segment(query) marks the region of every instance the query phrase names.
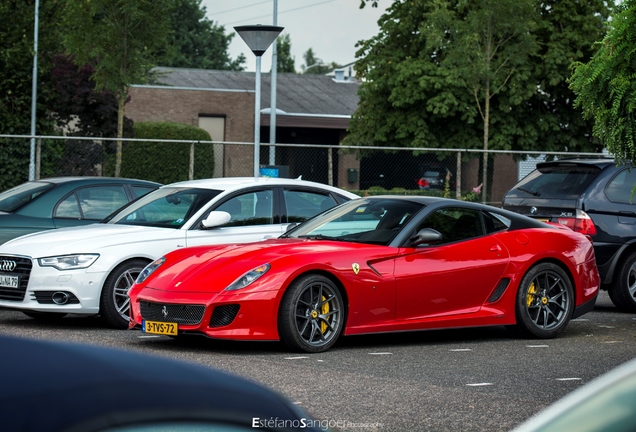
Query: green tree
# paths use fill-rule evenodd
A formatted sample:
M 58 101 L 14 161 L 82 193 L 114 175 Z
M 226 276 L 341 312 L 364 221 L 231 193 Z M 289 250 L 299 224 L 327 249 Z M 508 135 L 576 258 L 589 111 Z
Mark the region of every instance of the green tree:
M 246 60 L 244 55 L 240 54 L 236 59 L 231 59 L 228 53 L 229 44 L 234 36 L 233 32 L 227 35 L 223 26 L 218 25 L 206 18 L 206 7 L 201 5 L 201 0 L 175 0 L 176 4 L 170 16 L 172 31 L 168 56 L 160 63 L 164 66 L 175 67 L 241 71 Z
M 0 3 L 0 79 L 0 134 L 30 135 L 32 94 L 35 1 L 5 0 Z M 54 98 L 53 83 L 49 78 L 51 67 L 50 60 L 59 49 L 59 1 L 52 0 L 39 3 L 39 21 L 36 123 L 36 134 L 46 135 L 53 132 L 54 123 L 48 113 L 47 107 Z M 0 190 L 4 190 L 28 180 L 30 155 L 29 141 L 25 139 L 0 139 Z
M 82 66 L 90 63 L 94 69 L 93 77 L 97 90 L 107 90 L 115 95 L 118 105 L 117 138 L 123 137 L 124 107 L 130 85 L 143 83 L 148 80 L 150 69 L 156 65 L 159 57 L 164 52 L 170 36 L 170 17 L 173 4 L 173 0 L 66 0 L 63 25 L 65 29 L 64 45 L 76 64 Z M 118 139 L 116 148 L 115 176 L 120 176 L 122 143 Z
M 546 2 L 533 0 L 531 11 L 527 1 L 460 1 L 396 0 L 379 20 L 380 30 L 377 36 L 358 43 L 356 72 L 363 80 L 359 90 L 360 100 L 345 142 L 352 145 L 386 145 L 410 147 L 457 148 L 481 148 L 498 149 L 555 151 L 566 150 L 590 151 L 597 148 L 581 115 L 572 105 L 573 95 L 566 81 L 569 63 L 592 54 L 588 46 L 604 31 L 608 10 L 602 0 Z M 499 35 L 500 45 L 488 44 L 488 34 Z M 511 19 L 517 7 L 519 18 Z
M 478 0 L 471 2 L 444 2 L 433 8 L 426 18 L 427 26 L 422 30 L 426 37 L 426 52 L 433 53 L 438 60 L 441 73 L 456 86 L 464 89 L 471 97 L 481 120 L 483 150 L 489 150 L 489 129 L 491 122 L 491 102 L 499 95 L 511 109 L 530 97 L 534 91 L 533 86 L 526 83 L 532 69 L 531 56 L 537 51 L 533 32 L 536 20 L 532 0 Z M 483 190 L 488 192 L 488 153 L 483 153 L 482 176 Z M 487 193 L 483 193 L 483 199 L 487 199 Z
M 296 73 L 295 64 L 295 57 L 291 55 L 291 42 L 289 34 L 282 34 L 276 39 L 277 59 L 277 72 L 286 73 Z
M 593 134 L 604 142 L 609 152 L 614 155 L 618 163 L 622 163 L 636 160 L 636 50 L 636 0 L 625 0 L 617 7 L 609 30 L 603 40 L 595 45 L 597 51 L 587 63 L 577 62 L 573 64 L 573 74 L 570 80 L 570 86 L 576 94 L 575 106 L 582 108 L 584 117 L 594 120 Z
M 536 6 L 541 18 L 535 31 L 539 45 L 539 51 L 534 61 L 533 80 L 536 84 L 536 89 L 531 98 L 524 102 L 522 106 L 506 116 L 506 127 L 512 132 L 513 138 L 511 142 L 513 149 L 539 152 L 546 151 L 599 152 L 604 147 L 600 141 L 592 136 L 593 123 L 582 116 L 580 111 L 573 106 L 576 95 L 570 88 L 568 83 L 571 73 L 570 65 L 576 61 L 587 61 L 594 53 L 593 44 L 605 36 L 612 1 L 598 0 L 561 0 L 549 3 L 536 1 Z M 508 144 L 504 143 L 503 149 L 508 148 Z

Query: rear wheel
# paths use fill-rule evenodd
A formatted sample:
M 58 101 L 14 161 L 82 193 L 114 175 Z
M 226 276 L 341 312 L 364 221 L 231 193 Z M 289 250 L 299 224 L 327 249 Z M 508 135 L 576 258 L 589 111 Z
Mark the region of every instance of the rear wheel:
M 553 338 L 563 331 L 571 319 L 574 307 L 574 298 L 572 285 L 566 273 L 558 265 L 551 263 L 542 263 L 531 268 L 522 279 L 517 295 L 516 306 L 517 329 L 524 335 L 539 338 Z
M 636 252 L 633 252 L 628 255 L 620 267 L 614 284 L 609 287 L 608 293 L 614 305 L 621 310 L 628 312 L 636 312 Z
M 129 325 L 129 310 L 130 306 L 128 292 L 134 283 L 138 275 L 149 262 L 139 259 L 134 259 L 123 263 L 114 269 L 107 278 L 102 289 L 100 300 L 100 315 L 108 325 L 114 328 L 127 329 Z
M 295 351 L 314 353 L 326 351 L 335 343 L 343 330 L 345 313 L 342 297 L 338 289 L 333 282 L 324 276 L 316 275 L 306 275 L 293 282 L 285 293 L 281 302 L 278 320 L 279 333 L 282 341 L 291 349 Z

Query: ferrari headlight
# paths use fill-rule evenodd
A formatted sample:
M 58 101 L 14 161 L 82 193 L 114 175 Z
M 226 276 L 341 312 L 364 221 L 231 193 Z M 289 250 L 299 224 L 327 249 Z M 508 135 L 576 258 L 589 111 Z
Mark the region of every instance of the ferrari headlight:
M 253 269 L 247 272 L 241 276 L 228 286 L 225 290 L 229 291 L 242 289 L 248 286 L 254 282 L 266 273 L 270 268 L 270 264 L 264 264 Z
M 166 257 L 161 257 L 148 265 L 140 272 L 135 282 L 139 284 L 146 280 L 150 275 L 166 261 Z
M 38 259 L 38 262 L 41 267 L 52 267 L 58 270 L 71 270 L 87 268 L 95 262 L 99 256 L 99 254 L 73 254 L 75 255 L 70 255 L 47 257 Z

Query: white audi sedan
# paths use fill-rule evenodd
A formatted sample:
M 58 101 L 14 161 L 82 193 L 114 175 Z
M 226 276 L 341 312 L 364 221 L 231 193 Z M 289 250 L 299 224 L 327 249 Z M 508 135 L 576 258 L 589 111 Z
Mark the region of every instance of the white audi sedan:
M 196 245 L 250 242 L 279 236 L 291 225 L 305 220 L 329 208 L 358 196 L 347 191 L 326 185 L 302 180 L 251 177 L 247 178 L 223 178 L 187 181 L 163 186 L 116 212 L 100 223 L 31 234 L 14 239 L 0 246 L 0 307 L 20 310 L 30 317 L 47 320 L 60 318 L 68 314 L 93 315 L 98 314 L 113 328 L 128 328 L 128 291 L 143 267 L 173 249 Z

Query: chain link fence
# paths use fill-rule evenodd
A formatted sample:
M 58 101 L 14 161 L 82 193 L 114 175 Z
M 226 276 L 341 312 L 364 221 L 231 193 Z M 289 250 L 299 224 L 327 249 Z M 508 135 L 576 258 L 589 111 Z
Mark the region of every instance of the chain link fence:
M 265 176 L 299 178 L 336 186 L 362 195 L 393 194 L 428 195 L 447 197 L 499 205 L 504 195 L 515 183 L 533 170 L 538 162 L 548 159 L 559 159 L 578 156 L 603 157 L 608 155 L 592 153 L 572 153 L 546 152 L 542 154 L 531 154 L 519 152 L 447 149 L 381 147 L 349 147 L 333 145 L 269 144 L 260 144 L 260 175 Z M 199 178 L 254 176 L 254 143 L 234 142 L 124 139 L 121 160 L 120 177 L 136 178 L 166 183 Z M 116 139 L 58 136 L 0 135 L 0 161 L 0 190 L 5 190 L 33 178 L 64 176 L 114 176 L 116 159 Z

